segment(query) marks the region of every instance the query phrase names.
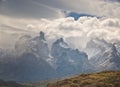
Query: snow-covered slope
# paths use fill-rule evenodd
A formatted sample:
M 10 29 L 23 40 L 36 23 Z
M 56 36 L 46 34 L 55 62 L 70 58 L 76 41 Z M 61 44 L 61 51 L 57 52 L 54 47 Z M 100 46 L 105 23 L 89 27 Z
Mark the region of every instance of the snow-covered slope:
M 101 55 L 101 53 L 107 49 L 108 49 L 111 44 L 106 42 L 104 39 L 100 39 L 96 38 L 97 39 L 92 39 L 89 41 L 88 42 L 86 46 L 85 52 L 89 55 L 89 59 L 96 55 Z
M 61 39 L 55 40 L 57 41 L 53 43 L 51 51 L 51 55 L 54 57 L 56 68 L 56 70 L 58 74 L 58 76 L 65 76 L 81 73 L 86 71 L 86 70 L 90 71 L 91 67 L 88 61 L 88 57 L 86 53 L 82 52 L 81 53 L 78 49 L 74 49 L 70 48 L 66 42 L 64 42 L 63 38 L 59 38 Z
M 118 50 L 119 49 L 118 46 L 119 45 L 118 43 L 116 47 L 116 44 L 109 43 L 104 40 L 95 39 L 93 40 L 92 40 L 88 43 L 87 48 L 86 47 L 88 54 L 90 51 L 93 52 L 92 56 L 90 56 L 90 60 L 91 64 L 94 64 L 92 65 L 96 66 L 96 70 L 98 71 L 105 70 L 116 70 L 120 69 L 120 64 L 119 59 L 120 61 L 120 57 L 119 53 L 120 54 Z
M 52 45 L 49 50 L 48 46 L 49 44 L 47 41 L 45 37 L 44 32 L 41 31 L 39 35 L 38 36 L 34 36 L 26 34 L 24 34 L 19 37 L 16 38 L 18 38 L 13 48 L 16 48 L 14 49 L 6 49 L 0 48 L 0 78 L 8 80 L 25 81 L 32 81 L 45 80 L 45 79 L 61 77 L 73 75 L 86 72 L 91 72 L 105 70 L 116 70 L 120 69 L 120 42 L 118 41 L 114 44 L 104 41 L 106 40 L 100 39 L 93 39 L 88 42 L 86 47 L 85 52 L 81 51 L 78 50 L 71 47 L 65 42 L 63 38 L 57 39 Z

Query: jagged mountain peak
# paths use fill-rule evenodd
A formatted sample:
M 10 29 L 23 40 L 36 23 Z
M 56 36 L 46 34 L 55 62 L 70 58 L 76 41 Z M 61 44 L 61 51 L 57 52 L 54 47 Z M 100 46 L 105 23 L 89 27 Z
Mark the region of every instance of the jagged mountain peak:
M 111 50 L 116 53 L 117 53 L 117 50 L 115 44 L 112 44 Z
M 105 53 L 110 54 L 111 57 L 116 57 L 119 53 L 117 50 L 116 46 L 114 45 L 116 44 L 111 44 L 111 45 L 108 50 L 106 49 Z
M 43 40 L 47 40 L 45 39 L 45 35 L 43 31 L 40 31 L 39 35 L 40 33 L 40 36 L 39 37 Z
M 86 71 L 86 70 L 90 70 L 91 65 L 88 63 L 88 57 L 86 53 L 82 52 L 77 49 L 74 49 L 69 46 L 63 39 L 64 38 L 61 38 L 57 40 L 53 43 L 51 51 L 51 55 L 52 55 L 55 61 L 56 69 L 56 70 L 58 74 L 58 76 L 68 76 L 74 74 L 75 74 Z M 90 67 L 85 67 L 88 66 Z
M 65 42 L 63 38 L 60 38 L 56 40 L 53 44 L 59 47 L 68 48 L 69 48 L 68 44 Z
M 64 39 L 62 38 L 58 38 L 60 39 L 57 39 L 55 43 L 63 43 L 64 41 Z
M 109 45 L 104 47 L 106 49 L 104 50 L 103 50 L 98 53 L 92 57 L 90 61 L 93 63 L 91 64 L 94 64 L 97 68 L 99 70 L 115 70 L 119 69 L 120 65 L 119 67 L 120 59 L 119 52 L 118 52 L 116 44 L 112 43 L 109 43 L 105 45 Z M 102 47 L 102 44 L 101 45 Z
M 45 35 L 46 34 L 42 31 L 40 31 L 39 36 L 34 37 L 33 40 L 35 41 L 38 40 L 36 41 L 41 41 L 46 42 Z

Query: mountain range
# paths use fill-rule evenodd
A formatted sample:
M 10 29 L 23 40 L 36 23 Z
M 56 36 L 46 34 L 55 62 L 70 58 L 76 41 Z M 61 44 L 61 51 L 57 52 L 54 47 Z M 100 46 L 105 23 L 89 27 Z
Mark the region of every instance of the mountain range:
M 80 51 L 80 49 L 73 48 L 68 45 L 68 43 L 63 39 L 65 38 L 60 38 L 54 41 L 52 44 L 51 48 L 48 47 L 49 43 L 46 39 L 44 32 L 41 31 L 38 36 L 33 37 L 29 35 L 24 35 L 20 37 L 19 38 L 16 42 L 14 48 L 14 50 L 0 49 L 0 78 L 6 80 L 14 80 L 18 82 L 33 82 L 37 81 L 50 79 L 55 78 L 61 78 L 65 77 L 82 73 L 95 72 L 105 70 L 120 70 L 120 42 L 118 41 L 115 42 L 117 43 L 110 43 L 104 40 L 98 39 L 93 39 L 89 41 L 88 42 L 85 49 L 82 51 Z

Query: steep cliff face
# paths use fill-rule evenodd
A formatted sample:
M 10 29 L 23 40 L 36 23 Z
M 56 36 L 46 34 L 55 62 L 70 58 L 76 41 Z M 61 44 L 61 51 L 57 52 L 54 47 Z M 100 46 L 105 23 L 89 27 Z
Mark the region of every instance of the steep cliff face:
M 40 36 L 39 36 L 32 38 L 32 37 L 27 35 L 20 37 L 18 41 L 16 43 L 15 48 L 15 52 L 11 54 L 7 54 L 3 56 L 0 56 L 0 78 L 8 80 L 13 80 L 23 82 L 30 81 L 34 82 L 35 81 L 43 80 L 51 78 L 55 76 L 55 71 L 53 67 L 47 62 L 47 60 L 49 57 L 49 50 L 47 46 L 47 44 L 44 37 L 44 33 L 42 32 L 40 32 Z M 0 53 L 2 53 L 1 51 Z
M 120 54 L 116 48 L 117 47 L 113 44 L 109 49 L 104 52 L 101 58 L 102 59 L 103 57 L 104 61 L 103 63 L 105 64 L 102 65 L 104 69 L 113 70 L 119 70 L 120 68 Z
M 98 71 L 105 70 L 119 70 L 120 68 L 119 64 L 120 65 L 119 59 L 120 61 L 120 55 L 119 50 L 118 46 L 119 48 L 118 44 L 116 45 L 117 44 L 112 44 L 107 42 L 103 40 L 99 40 L 95 39 L 97 40 L 93 40 L 89 42 L 87 46 L 88 46 L 87 49 L 90 50 L 92 51 L 90 52 L 94 52 L 91 57 L 90 60 L 91 63 L 95 66 L 96 66 L 96 70 Z
M 85 66 L 90 65 L 88 61 L 88 57 L 86 53 L 82 52 L 81 52 L 77 49 L 73 49 L 69 47 L 67 43 L 62 39 L 64 38 L 59 38 L 61 39 L 55 40 L 57 41 L 53 43 L 51 51 L 51 55 L 54 57 L 56 68 L 56 70 L 59 76 L 64 76 L 76 74 L 84 72 L 89 69 L 90 69 L 91 66 L 89 66 L 89 68 Z
M 109 43 L 104 40 L 94 39 L 95 40 L 90 40 L 87 45 L 86 48 L 85 52 L 79 51 L 78 49 L 74 49 L 69 46 L 64 40 L 63 38 L 57 39 L 52 45 L 51 50 L 48 49 L 48 47 L 49 43 L 47 43 L 44 32 L 40 32 L 39 36 L 37 36 L 33 37 L 29 35 L 25 35 L 19 38 L 15 45 L 15 49 L 13 51 L 6 49 L 0 49 L 0 78 L 3 79 L 9 80 L 24 81 L 32 81 L 32 82 L 36 81 L 43 80 L 51 78 L 55 78 L 59 77 L 60 78 L 66 76 L 74 75 L 76 74 L 83 73 L 106 70 L 119 70 L 120 68 L 120 55 L 119 42 L 114 44 Z M 88 58 L 89 56 L 89 60 Z
M 38 57 L 45 59 L 45 60 L 49 58 L 49 53 L 48 44 L 47 44 L 45 39 L 44 32 L 41 31 L 39 35 L 40 36 L 32 37 L 28 35 L 27 35 L 20 37 L 18 41 L 16 42 L 15 47 L 15 48 L 19 55 L 20 54 L 21 56 L 21 54 L 26 53 L 31 53 L 37 56 Z

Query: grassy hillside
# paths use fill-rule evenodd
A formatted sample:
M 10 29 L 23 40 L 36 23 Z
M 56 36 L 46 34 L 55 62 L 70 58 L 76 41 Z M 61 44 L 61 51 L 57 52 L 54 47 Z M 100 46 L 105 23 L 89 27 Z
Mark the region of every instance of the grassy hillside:
M 60 81 L 58 81 L 55 83 L 50 83 L 46 86 L 49 87 L 120 87 L 120 71 L 104 71 L 102 72 L 90 74 L 81 74 L 81 75 L 70 78 L 65 79 Z

